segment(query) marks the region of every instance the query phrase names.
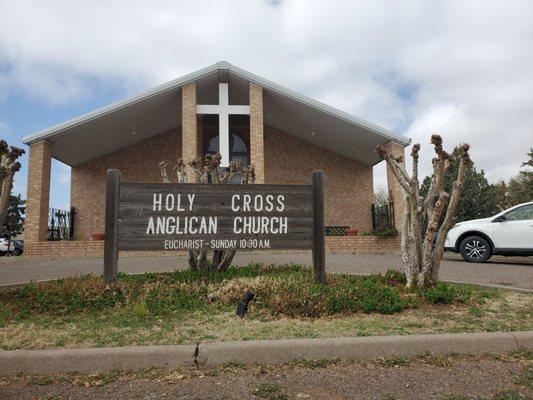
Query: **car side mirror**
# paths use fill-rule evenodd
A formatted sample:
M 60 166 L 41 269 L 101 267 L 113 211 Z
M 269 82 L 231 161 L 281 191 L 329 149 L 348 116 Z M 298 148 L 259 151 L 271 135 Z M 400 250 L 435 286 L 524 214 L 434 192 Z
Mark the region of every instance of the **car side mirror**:
M 503 215 L 502 215 L 494 219 L 492 222 L 505 222 L 507 219 L 505 214 Z

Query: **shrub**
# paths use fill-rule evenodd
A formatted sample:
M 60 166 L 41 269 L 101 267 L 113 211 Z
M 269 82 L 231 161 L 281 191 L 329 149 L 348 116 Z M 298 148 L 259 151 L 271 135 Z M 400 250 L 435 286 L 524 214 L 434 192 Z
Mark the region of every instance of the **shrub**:
M 424 298 L 430 302 L 436 304 L 449 304 L 453 303 L 456 299 L 457 295 L 456 291 L 450 286 L 444 283 L 440 282 L 435 287 L 431 288 L 423 289 L 421 293 Z
M 381 239 L 397 236 L 398 235 L 398 231 L 393 227 L 383 227 L 369 232 L 365 232 L 361 235 L 366 236 L 375 236 Z
M 225 272 L 195 271 L 178 271 L 170 273 L 149 273 L 137 275 L 120 275 L 117 283 L 110 285 L 103 284 L 100 277 L 90 276 L 71 278 L 51 282 L 35 283 L 0 291 L 1 325 L 14 318 L 27 319 L 37 314 L 61 316 L 87 313 L 116 308 L 136 317 L 163 316 L 170 313 L 193 312 L 199 310 L 232 310 L 247 291 L 256 294 L 249 310 L 259 309 L 272 316 L 303 317 L 313 318 L 321 316 L 356 312 L 391 314 L 415 307 L 424 302 L 432 304 L 469 303 L 476 305 L 488 298 L 494 298 L 498 291 L 480 290 L 470 286 L 459 286 L 440 283 L 433 288 L 409 290 L 405 289 L 405 275 L 401 272 L 390 270 L 383 275 L 360 276 L 346 275 L 328 275 L 328 285 L 314 285 L 312 271 L 309 267 L 293 264 L 274 266 L 251 264 L 241 268 L 232 267 Z

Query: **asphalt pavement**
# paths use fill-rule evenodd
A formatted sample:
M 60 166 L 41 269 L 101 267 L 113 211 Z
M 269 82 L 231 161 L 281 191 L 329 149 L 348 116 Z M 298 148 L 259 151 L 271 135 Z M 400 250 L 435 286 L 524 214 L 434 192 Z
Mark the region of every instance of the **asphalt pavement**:
M 494 256 L 487 262 L 480 264 L 464 262 L 460 256 L 452 253 L 446 253 L 441 266 L 440 278 L 444 280 L 533 290 L 533 257 L 512 257 Z M 0 285 L 4 285 L 92 274 L 101 275 L 103 267 L 102 258 L 73 259 L 61 259 L 57 260 L 20 257 L 5 257 L 0 257 Z M 390 269 L 402 269 L 400 254 L 380 255 L 365 255 L 346 253 L 328 253 L 326 259 L 328 272 L 359 274 L 383 273 Z M 187 268 L 186 256 L 166 256 L 162 257 L 119 257 L 119 271 L 128 273 L 157 272 L 170 271 Z M 234 265 L 245 265 L 253 261 L 269 264 L 275 264 L 292 262 L 310 265 L 312 261 L 310 252 L 276 252 L 246 253 L 242 252 L 237 254 L 234 261 Z

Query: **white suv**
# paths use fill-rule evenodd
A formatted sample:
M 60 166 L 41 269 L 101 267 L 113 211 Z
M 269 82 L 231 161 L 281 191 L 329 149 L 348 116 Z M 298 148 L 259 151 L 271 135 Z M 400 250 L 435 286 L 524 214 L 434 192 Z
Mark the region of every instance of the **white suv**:
M 456 224 L 448 233 L 445 244 L 446 250 L 453 251 L 461 254 L 464 259 L 469 262 L 484 262 L 493 255 L 518 256 L 528 256 L 533 255 L 533 201 L 515 206 L 492 217 L 461 222 Z

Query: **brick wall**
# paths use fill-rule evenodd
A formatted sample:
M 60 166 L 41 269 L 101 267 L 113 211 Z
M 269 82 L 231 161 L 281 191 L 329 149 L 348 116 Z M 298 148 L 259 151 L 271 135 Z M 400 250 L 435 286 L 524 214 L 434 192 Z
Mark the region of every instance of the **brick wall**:
M 265 127 L 265 152 L 266 182 L 282 184 L 309 184 L 311 177 L 311 172 L 316 169 L 323 169 L 326 175 L 326 190 L 325 213 L 326 225 L 347 225 L 357 228 L 361 232 L 372 230 L 370 208 L 372 200 L 372 168 L 300 140 L 292 135 L 281 133 L 269 127 Z M 92 233 L 104 233 L 105 197 L 105 175 L 108 168 L 116 168 L 120 170 L 124 181 L 144 182 L 161 182 L 158 163 L 165 160 L 169 165 L 168 172 L 173 179 L 171 168 L 181 156 L 181 142 L 180 127 L 102 157 L 72 168 L 71 193 L 71 203 L 76 209 L 74 236 L 80 239 L 89 239 Z
M 51 146 L 49 142 L 43 140 L 30 145 L 28 170 L 27 189 L 26 220 L 24 235 L 26 242 L 37 242 L 42 240 L 46 240 L 47 232 L 47 226 L 49 207 L 50 178 L 51 170 Z
M 372 230 L 371 209 L 373 193 L 373 172 L 372 167 L 365 166 L 357 162 L 299 139 L 292 135 L 282 133 L 266 125 L 265 130 L 265 160 L 266 182 L 277 184 L 309 184 L 311 180 L 311 174 L 313 170 L 322 169 L 325 174 L 325 224 L 347 226 L 356 228 L 361 232 Z
M 86 240 L 84 241 L 60 242 L 47 242 L 29 243 L 25 244 L 25 253 L 30 257 L 39 257 L 56 259 L 67 258 L 86 258 L 103 257 L 104 245 L 104 241 L 98 241 Z M 372 236 L 331 236 L 326 238 L 325 242 L 327 251 L 334 252 L 348 252 L 358 254 L 388 254 L 397 252 L 399 249 L 399 241 L 398 237 L 382 239 Z M 119 257 L 157 257 L 172 256 L 178 254 L 185 254 L 185 252 L 157 251 L 148 251 L 144 252 L 136 251 L 125 251 L 119 253 Z
M 180 129 L 177 128 L 155 136 L 105 156 L 90 161 L 80 166 L 72 167 L 71 174 L 71 205 L 76 208 L 74 236 L 80 239 L 89 239 L 92 233 L 104 233 L 106 170 L 112 168 L 118 168 L 121 172 L 122 181 L 143 182 L 161 182 L 159 163 L 164 160 L 168 165 L 168 173 L 171 180 L 174 178 L 172 168 L 181 156 L 181 138 Z
M 257 183 L 265 183 L 265 170 L 264 137 L 263 112 L 263 88 L 250 82 L 249 87 L 250 120 L 250 164 L 254 166 L 254 169 Z
M 189 182 L 195 182 L 197 178 L 192 169 L 188 164 L 191 161 L 198 157 L 198 149 L 199 149 L 197 125 L 196 100 L 196 84 L 192 83 L 184 86 L 182 90 L 182 157 L 186 166 L 186 171 Z
M 400 248 L 400 241 L 398 236 L 390 238 L 385 238 L 381 239 L 375 236 L 328 236 L 325 241 L 326 249 L 327 251 L 336 252 L 349 252 L 359 254 L 388 254 L 397 252 Z

